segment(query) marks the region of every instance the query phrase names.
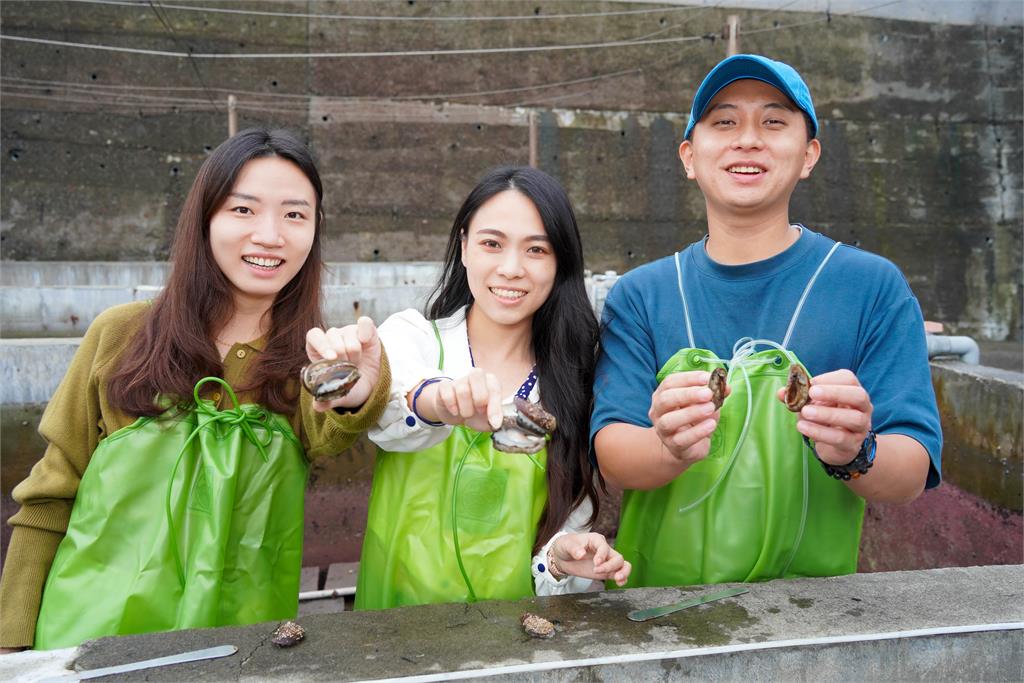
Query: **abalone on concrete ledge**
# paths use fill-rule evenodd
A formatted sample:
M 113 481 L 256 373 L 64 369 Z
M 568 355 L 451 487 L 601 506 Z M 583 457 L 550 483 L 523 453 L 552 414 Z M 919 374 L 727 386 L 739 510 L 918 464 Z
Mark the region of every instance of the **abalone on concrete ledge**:
M 305 638 L 305 631 L 303 627 L 292 621 L 285 621 L 272 633 L 271 642 L 278 647 L 292 647 Z
M 552 622 L 540 616 L 530 613 L 523 613 L 520 619 L 525 633 L 536 638 L 552 638 L 555 633 L 555 628 Z

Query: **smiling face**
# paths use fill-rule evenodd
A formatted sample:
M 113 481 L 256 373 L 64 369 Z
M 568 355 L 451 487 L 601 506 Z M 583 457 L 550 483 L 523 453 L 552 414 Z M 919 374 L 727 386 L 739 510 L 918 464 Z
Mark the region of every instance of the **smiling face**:
M 249 160 L 242 168 L 231 191 L 210 219 L 209 236 L 210 246 L 216 263 L 230 283 L 237 307 L 256 305 L 269 307 L 278 293 L 302 268 L 314 241 L 316 226 L 317 199 L 313 185 L 295 164 L 276 155 Z
M 705 197 L 709 212 L 720 216 L 734 214 L 739 215 L 765 211 L 787 211 L 790 197 L 798 181 L 809 176 L 820 155 L 820 143 L 815 139 L 808 141 L 804 116 L 782 92 L 762 81 L 745 79 L 731 83 L 717 93 L 694 128 L 691 138 L 683 142 L 679 151 L 688 178 L 696 180 Z
M 516 190 L 508 190 L 495 195 L 481 205 L 470 221 L 462 245 L 462 262 L 466 269 L 469 288 L 474 298 L 473 308 L 497 325 L 514 326 L 531 322 L 533 314 L 541 307 L 551 293 L 557 270 L 557 262 L 540 215 L 531 200 Z

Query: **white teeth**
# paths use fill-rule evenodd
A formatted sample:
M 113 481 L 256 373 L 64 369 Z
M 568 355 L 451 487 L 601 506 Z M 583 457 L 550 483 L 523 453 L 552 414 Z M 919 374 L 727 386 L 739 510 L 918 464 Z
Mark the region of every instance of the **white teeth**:
M 526 292 L 519 290 L 511 290 L 491 287 L 490 291 L 501 298 L 512 299 L 518 299 L 525 296 Z
M 248 263 L 265 268 L 272 268 L 276 267 L 282 263 L 282 259 L 267 258 L 250 256 L 242 256 L 243 260 Z
M 730 173 L 753 174 L 758 174 L 763 172 L 763 170 L 757 167 L 751 166 L 732 166 L 727 169 Z

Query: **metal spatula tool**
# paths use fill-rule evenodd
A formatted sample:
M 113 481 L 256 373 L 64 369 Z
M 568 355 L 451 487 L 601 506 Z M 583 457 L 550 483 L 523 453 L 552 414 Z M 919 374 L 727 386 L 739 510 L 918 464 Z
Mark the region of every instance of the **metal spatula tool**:
M 749 592 L 747 588 L 733 588 L 659 607 L 630 611 L 627 616 L 630 620 L 640 622 L 663 616 L 688 608 L 722 599 L 737 596 Z
M 69 681 L 90 679 L 99 677 L 125 673 L 145 669 L 210 659 L 214 659 L 232 655 L 237 652 L 237 647 L 229 645 L 191 651 L 163 657 L 139 661 L 127 664 L 69 673 L 69 674 L 45 679 L 42 683 L 65 683 Z

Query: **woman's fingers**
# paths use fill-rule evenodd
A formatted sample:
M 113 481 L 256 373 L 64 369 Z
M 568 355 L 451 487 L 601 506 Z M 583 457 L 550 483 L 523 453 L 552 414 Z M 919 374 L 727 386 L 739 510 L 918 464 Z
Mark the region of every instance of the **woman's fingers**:
M 622 568 L 617 571 L 612 578 L 619 587 L 625 585 L 631 572 L 632 567 L 630 562 L 624 560 Z
M 488 422 L 492 429 L 496 431 L 501 428 L 503 417 L 501 390 L 500 382 L 496 376 L 488 372 L 485 378 L 486 389 L 488 397 L 486 411 L 488 418 Z
M 442 410 L 448 414 L 449 420 L 442 420 L 447 422 L 452 418 L 459 415 L 458 400 L 456 393 L 456 382 L 445 381 L 438 383 L 436 406 L 440 414 Z
M 312 363 L 325 358 L 333 360 L 336 356 L 328 343 L 326 334 L 324 330 L 320 328 L 311 328 L 306 335 L 306 353 Z
M 357 337 L 362 348 L 365 349 L 378 342 L 378 336 L 376 326 L 372 319 L 366 316 L 361 316 L 357 322 Z

